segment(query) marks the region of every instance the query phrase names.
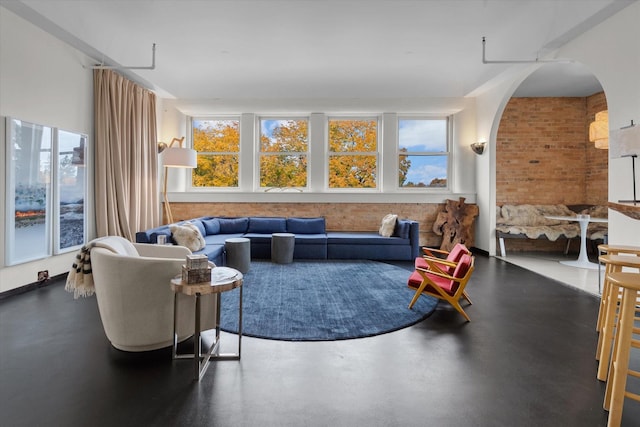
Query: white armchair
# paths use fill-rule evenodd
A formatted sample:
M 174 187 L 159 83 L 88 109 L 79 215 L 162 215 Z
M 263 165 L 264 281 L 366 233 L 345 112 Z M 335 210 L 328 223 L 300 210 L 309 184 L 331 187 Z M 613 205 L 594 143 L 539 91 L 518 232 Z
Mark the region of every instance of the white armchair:
M 174 294 L 170 286 L 170 280 L 181 272 L 181 268 L 190 250 L 181 246 L 170 246 L 132 243 L 122 237 L 110 236 L 100 240 L 101 246 L 91 248 L 91 265 L 98 306 L 105 334 L 114 347 L 121 350 L 134 352 L 158 349 L 173 345 Z M 177 331 L 180 342 L 194 334 L 194 320 L 195 298 L 179 294 L 178 301 Z M 215 295 L 202 296 L 202 329 L 209 329 L 215 327 Z

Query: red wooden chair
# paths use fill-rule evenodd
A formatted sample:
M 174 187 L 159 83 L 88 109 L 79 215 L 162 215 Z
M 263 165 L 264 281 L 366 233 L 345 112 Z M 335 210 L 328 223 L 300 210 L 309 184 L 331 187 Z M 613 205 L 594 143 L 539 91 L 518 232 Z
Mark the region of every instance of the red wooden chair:
M 451 274 L 441 271 L 435 262 L 428 259 L 425 259 L 429 268 L 425 268 L 417 267 L 408 280 L 408 287 L 417 290 L 408 308 L 411 309 L 421 295 L 429 295 L 436 298 L 447 301 L 452 306 L 470 322 L 469 317 L 460 305 L 460 299 L 463 298 L 471 305 L 472 303 L 465 290 L 468 282 L 474 269 L 474 257 L 468 253 L 462 255 Z

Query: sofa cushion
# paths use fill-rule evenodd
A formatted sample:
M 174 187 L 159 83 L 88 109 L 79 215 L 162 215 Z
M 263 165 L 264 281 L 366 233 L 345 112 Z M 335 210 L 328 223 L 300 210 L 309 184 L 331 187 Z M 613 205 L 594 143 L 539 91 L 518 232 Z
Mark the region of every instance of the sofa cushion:
M 390 237 L 393 233 L 396 224 L 397 218 L 397 214 L 387 214 L 382 220 L 381 225 L 379 231 L 380 236 L 386 237 Z
M 251 240 L 251 244 L 261 243 L 259 244 L 270 244 L 272 239 L 272 233 L 246 233 L 242 236 Z
M 249 221 L 249 217 L 243 217 L 239 218 L 220 218 L 218 219 L 220 226 L 220 234 L 224 234 L 243 233 L 247 232 Z
M 215 235 L 220 233 L 220 223 L 218 219 L 219 218 L 211 218 L 209 219 L 203 219 L 202 222 L 205 228 L 206 234 L 207 235 Z
M 329 245 L 335 244 L 356 246 L 359 245 L 405 245 L 409 244 L 409 240 L 395 237 L 384 237 L 374 232 L 327 232 L 327 240 Z
M 282 217 L 249 217 L 249 223 L 247 232 L 250 233 L 264 234 L 271 233 L 279 233 L 286 232 L 286 219 Z
M 192 253 L 199 255 L 202 254 L 207 256 L 209 260 L 215 263 L 215 259 L 221 259 L 224 251 L 224 245 L 216 244 L 207 244 L 202 250 L 196 251 Z
M 191 223 L 186 223 L 182 225 L 175 224 L 170 226 L 174 242 L 181 246 L 185 246 L 193 252 L 195 252 L 205 248 L 205 241 L 197 226 Z
M 322 234 L 326 232 L 325 225 L 325 217 L 309 218 L 299 218 L 293 217 L 291 218 L 287 218 L 287 232 L 298 234 Z
M 404 239 L 408 239 L 409 238 L 410 226 L 410 222 L 409 220 L 405 220 L 397 219 L 395 227 L 392 236 L 397 237 Z
M 305 233 L 295 234 L 295 245 L 327 245 L 327 236 L 325 233 L 309 234 Z

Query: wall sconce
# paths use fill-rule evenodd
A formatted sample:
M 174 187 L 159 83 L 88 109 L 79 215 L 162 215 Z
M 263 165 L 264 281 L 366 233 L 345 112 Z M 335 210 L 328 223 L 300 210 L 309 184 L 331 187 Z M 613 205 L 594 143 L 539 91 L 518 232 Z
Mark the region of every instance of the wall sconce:
M 594 122 L 590 123 L 589 130 L 589 140 L 595 144 L 595 148 L 602 149 L 609 149 L 609 133 L 608 114 L 608 110 L 604 110 L 596 113 Z
M 472 143 L 470 146 L 474 153 L 479 154 L 477 155 L 482 155 L 484 151 L 486 144 L 486 142 L 475 142 L 477 143 Z
M 167 168 L 171 167 L 182 168 L 193 168 L 197 167 L 197 153 L 193 148 L 182 147 L 185 137 L 179 138 L 173 138 L 170 144 L 162 143 L 158 143 L 158 152 L 162 153 L 162 157 L 164 169 L 164 177 L 163 196 L 165 211 L 168 223 L 172 223 L 174 222 L 169 202 L 167 196 L 167 178 L 168 172 Z M 172 147 L 177 141 L 178 143 L 178 147 Z

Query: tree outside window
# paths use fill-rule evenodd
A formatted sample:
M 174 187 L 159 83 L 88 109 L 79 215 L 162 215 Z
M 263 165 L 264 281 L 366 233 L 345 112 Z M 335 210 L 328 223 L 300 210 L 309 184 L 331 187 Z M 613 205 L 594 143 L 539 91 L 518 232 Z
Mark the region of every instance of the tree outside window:
M 192 119 L 192 137 L 194 149 L 198 152 L 197 166 L 192 172 L 192 187 L 239 187 L 239 160 L 240 144 L 239 119 Z
M 404 119 L 400 118 L 398 122 L 398 146 L 399 158 L 398 162 L 399 172 L 399 188 L 446 188 L 448 184 L 448 168 L 449 154 L 448 149 L 449 127 L 447 118 L 428 119 L 418 118 Z
M 260 149 L 259 158 L 260 180 L 259 187 L 265 189 L 307 188 L 308 138 L 308 119 L 260 119 Z
M 330 119 L 328 123 L 329 147 L 329 157 L 328 162 L 329 172 L 328 176 L 330 189 L 373 189 L 377 188 L 378 138 L 378 119 L 364 119 Z

